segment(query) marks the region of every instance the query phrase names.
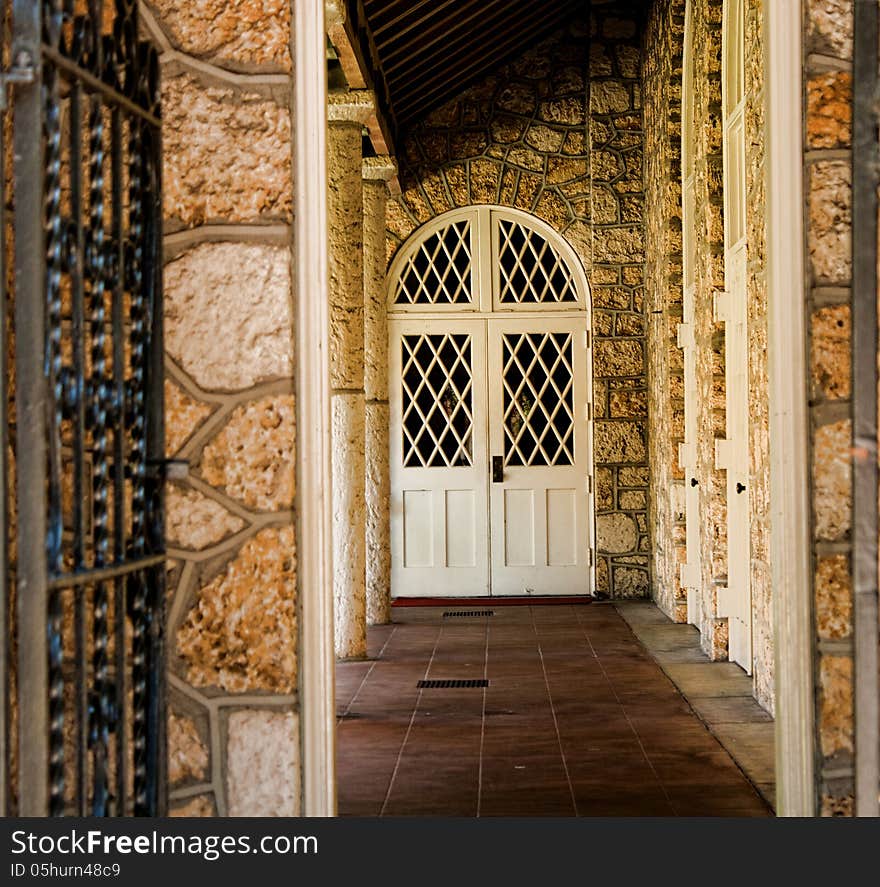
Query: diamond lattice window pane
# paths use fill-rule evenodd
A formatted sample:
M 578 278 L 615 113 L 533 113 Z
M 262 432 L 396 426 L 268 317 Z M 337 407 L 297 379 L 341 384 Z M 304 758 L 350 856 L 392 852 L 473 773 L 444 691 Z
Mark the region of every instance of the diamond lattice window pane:
M 570 303 L 578 300 L 571 272 L 563 259 L 544 237 L 514 221 L 501 219 L 499 225 L 500 302 L 508 304 L 549 303 Z
M 505 464 L 513 466 L 549 466 L 573 464 L 574 432 L 572 337 L 571 333 L 526 333 L 503 336 L 503 397 L 505 444 Z
M 472 353 L 470 336 L 465 334 L 450 335 L 405 335 L 402 339 L 402 383 L 403 466 L 408 467 L 455 467 L 472 465 Z
M 394 304 L 453 304 L 468 303 L 472 302 L 471 279 L 471 255 L 470 236 L 471 224 L 469 220 L 462 220 L 451 224 L 425 239 L 405 263 L 400 274 Z

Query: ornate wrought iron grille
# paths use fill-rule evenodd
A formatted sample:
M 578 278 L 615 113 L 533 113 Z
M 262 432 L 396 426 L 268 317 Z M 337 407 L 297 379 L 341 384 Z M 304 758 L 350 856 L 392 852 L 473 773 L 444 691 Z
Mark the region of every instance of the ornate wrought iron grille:
M 4 21 L 11 8 L 11 41 L 4 49 L 4 87 L 14 74 L 14 168 L 3 178 L 14 206 L 14 389 L 11 393 L 17 481 L 13 498 L 18 530 L 14 562 L 17 584 L 14 620 L 5 633 L 18 651 L 13 664 L 18 728 L 9 807 L 24 815 L 157 815 L 165 809 L 163 678 L 164 583 L 161 262 L 161 159 L 158 58 L 153 46 L 139 40 L 137 0 L 14 0 L 3 4 Z

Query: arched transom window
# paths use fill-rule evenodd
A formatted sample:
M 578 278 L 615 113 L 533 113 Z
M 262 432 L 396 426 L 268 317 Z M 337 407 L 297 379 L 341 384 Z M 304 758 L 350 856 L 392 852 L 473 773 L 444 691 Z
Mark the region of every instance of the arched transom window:
M 586 279 L 578 258 L 563 238 L 541 220 L 524 212 L 500 207 L 476 206 L 445 213 L 423 226 L 402 247 L 389 271 L 389 310 L 393 312 L 445 310 L 487 312 L 543 309 L 562 310 L 581 310 L 586 308 Z

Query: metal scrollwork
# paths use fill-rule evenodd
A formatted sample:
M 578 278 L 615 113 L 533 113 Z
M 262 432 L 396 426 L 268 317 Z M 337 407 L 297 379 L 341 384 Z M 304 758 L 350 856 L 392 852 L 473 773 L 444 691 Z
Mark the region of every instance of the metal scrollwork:
M 42 80 L 40 95 L 43 140 L 42 187 L 44 351 L 39 357 L 45 388 L 46 475 L 33 486 L 46 491 L 46 559 L 49 579 L 46 630 L 48 722 L 47 798 L 51 814 L 114 815 L 162 813 L 162 700 L 161 661 L 164 585 L 161 478 L 147 468 L 163 458 L 161 403 L 150 387 L 162 384 L 160 358 L 152 344 L 161 323 L 159 75 L 158 54 L 150 44 L 138 40 L 138 8 L 135 0 L 41 0 Z

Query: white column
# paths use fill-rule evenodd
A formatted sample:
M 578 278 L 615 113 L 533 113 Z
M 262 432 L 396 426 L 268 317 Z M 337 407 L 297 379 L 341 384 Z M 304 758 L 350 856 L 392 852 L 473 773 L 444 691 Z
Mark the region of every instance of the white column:
M 387 183 L 396 173 L 396 165 L 389 156 L 363 158 L 363 177 L 364 234 L 363 239 L 364 279 L 365 403 L 366 431 L 366 616 L 368 625 L 383 624 L 391 622 L 390 599 L 391 558 L 390 551 L 390 483 L 389 462 L 388 343 L 385 278 L 386 256 L 385 222 L 388 191 Z

